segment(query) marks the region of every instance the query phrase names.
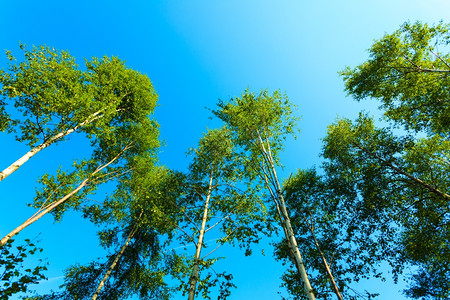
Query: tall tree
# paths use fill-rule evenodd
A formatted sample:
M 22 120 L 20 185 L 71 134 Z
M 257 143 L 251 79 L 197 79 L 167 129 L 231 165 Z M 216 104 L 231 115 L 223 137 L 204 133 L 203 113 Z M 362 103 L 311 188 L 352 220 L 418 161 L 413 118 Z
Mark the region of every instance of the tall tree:
M 147 77 L 125 67 L 124 63 L 120 59 L 105 57 L 101 59 L 95 58 L 86 62 L 86 70 L 80 70 L 73 57 L 67 52 L 41 46 L 27 50 L 24 45 L 20 45 L 25 57 L 20 63 L 15 63 L 16 60 L 8 50 L 7 55 L 11 63 L 7 71 L 0 71 L 0 130 L 6 129 L 16 133 L 16 139 L 27 144 L 31 149 L 8 167 L 0 173 L 0 180 L 5 179 L 41 150 L 64 139 L 68 135 L 76 131 L 84 132 L 90 137 L 101 131 L 108 131 L 107 127 L 113 123 L 125 122 L 134 118 L 143 117 L 138 113 L 149 109 L 149 105 L 154 108 L 157 97 L 150 82 Z
M 450 55 L 448 51 L 449 25 L 441 23 L 433 27 L 418 22 L 403 24 L 400 29 L 376 41 L 370 49 L 370 59 L 354 69 L 348 68 L 343 73 L 347 91 L 358 100 L 369 98 L 380 101 L 386 118 L 394 128 L 403 126 L 404 132 L 394 131 L 390 128 L 377 129 L 368 118 L 361 117 L 353 124 L 347 120 L 342 120 L 331 127 L 324 152 L 334 166 L 342 165 L 341 175 L 350 179 L 355 192 L 363 193 L 366 208 L 376 207 L 377 215 L 384 219 L 383 228 L 393 220 L 400 229 L 399 247 L 402 259 L 418 267 L 418 273 L 412 276 L 412 287 L 405 292 L 411 297 L 439 299 L 448 297 L 450 292 L 448 281 L 450 270 L 445 261 L 449 261 L 450 220 L 448 172 L 450 115 L 449 92 Z M 344 145 L 337 141 L 345 139 L 350 143 Z M 354 158 L 354 165 L 344 165 Z M 378 194 L 380 200 L 371 197 Z M 358 156 L 366 160 L 361 161 Z
M 134 296 L 140 299 L 168 299 L 172 289 L 165 281 L 165 277 L 176 273 L 182 261 L 165 248 L 161 240 L 170 235 L 174 228 L 172 215 L 178 212 L 171 203 L 181 191 L 181 174 L 171 172 L 164 168 L 154 166 L 154 158 L 147 155 L 134 157 L 133 168 L 119 182 L 114 194 L 103 201 L 83 208 L 85 216 L 101 228 L 98 234 L 101 244 L 108 252 L 107 257 L 99 259 L 87 265 L 75 265 L 66 270 L 63 290 L 50 295 L 41 296 L 34 299 L 109 299 L 113 300 L 124 299 Z
M 238 244 L 246 249 L 246 254 L 251 254 L 250 243 L 258 241 L 265 217 L 264 212 L 264 205 L 251 186 L 243 184 L 244 174 L 241 158 L 236 152 L 229 132 L 225 127 L 220 129 L 210 130 L 199 140 L 198 147 L 189 151 L 193 156 L 193 160 L 189 167 L 189 172 L 186 178 L 186 187 L 187 193 L 176 204 L 183 212 L 178 228 L 182 233 L 182 243 L 195 244 L 195 252 L 192 260 L 187 260 L 191 271 L 188 282 L 185 287 L 189 300 L 193 299 L 200 291 L 204 297 L 209 297 L 209 287 L 216 285 L 219 278 L 213 279 L 211 275 L 201 276 L 201 271 L 211 269 L 217 258 L 206 258 L 225 243 Z M 230 294 L 229 287 L 235 286 L 231 283 L 231 275 L 221 273 L 216 275 L 226 280 L 221 284 L 219 298 L 226 299 Z M 216 236 L 216 244 L 213 250 L 202 256 L 201 252 L 207 245 L 205 236 Z M 200 282 L 199 290 L 196 288 Z
M 295 175 L 289 177 L 283 184 L 286 202 L 291 215 L 291 222 L 303 255 L 308 262 L 307 267 L 308 274 L 311 274 L 311 284 L 315 287 L 316 299 L 331 299 L 335 293 L 337 299 L 359 299 L 360 294 L 370 298 L 377 295 L 366 291 L 357 291 L 352 286 L 352 282 L 358 282 L 360 278 L 368 278 L 372 275 L 377 277 L 381 275 L 376 268 L 379 258 L 356 242 L 360 237 L 352 233 L 349 222 L 350 218 L 342 196 L 335 189 L 335 184 L 324 175 L 320 176 L 314 169 L 298 171 Z M 292 270 L 287 270 L 283 276 L 283 284 L 294 299 L 304 299 L 304 293 L 299 282 L 299 275 Z M 284 241 L 280 241 L 275 244 L 275 257 L 284 262 L 289 262 L 290 258 L 289 249 Z
M 156 160 L 156 150 L 159 146 L 158 133 L 158 125 L 150 117 L 156 105 L 157 96 L 148 77 L 126 68 L 121 60 L 114 58 L 94 59 L 87 63 L 87 71 L 81 75 L 78 88 L 67 88 L 69 95 L 58 96 L 57 90 L 64 90 L 58 80 L 68 80 L 70 74 L 81 74 L 82 72 L 75 69 L 74 59 L 65 52 L 58 53 L 46 48 L 41 47 L 25 53 L 27 60 L 17 66 L 10 66 L 16 76 L 6 76 L 10 82 L 2 87 L 13 91 L 36 82 L 40 89 L 35 89 L 27 95 L 17 94 L 17 107 L 23 107 L 25 115 L 31 115 L 42 119 L 43 115 L 36 112 L 46 111 L 45 123 L 34 123 L 28 119 L 24 124 L 38 124 L 45 136 L 55 136 L 65 128 L 76 126 L 78 113 L 83 114 L 83 107 L 102 112 L 95 124 L 86 124 L 83 131 L 87 133 L 91 140 L 92 153 L 90 158 L 74 163 L 74 171 L 68 172 L 58 170 L 55 177 L 45 173 L 40 180 L 42 190 L 38 191 L 33 206 L 38 209 L 37 213 L 2 239 L 1 244 L 52 210 L 57 220 L 68 207 L 79 208 L 82 199 L 96 190 L 98 185 L 113 179 L 117 179 L 131 170 L 135 156 L 144 154 Z M 21 125 L 23 135 L 21 139 L 33 143 L 37 141 L 37 134 L 33 133 L 33 126 Z M 61 123 L 51 124 L 52 118 L 58 118 L 58 112 Z M 49 105 L 45 110 L 38 105 Z M 81 93 L 86 89 L 94 93 Z M 25 110 L 33 108 L 37 111 Z M 77 102 L 78 96 L 82 101 Z M 63 117 L 62 112 L 68 114 Z M 102 108 L 96 107 L 103 104 Z
M 247 90 L 239 97 L 233 98 L 226 102 L 220 101 L 218 105 L 219 109 L 212 112 L 223 121 L 233 134 L 233 140 L 240 148 L 241 153 L 246 159 L 245 163 L 246 173 L 252 179 L 258 178 L 265 186 L 276 209 L 294 263 L 303 283 L 305 293 L 308 299 L 315 299 L 314 291 L 310 284 L 303 260 L 294 234 L 282 189 L 277 173 L 276 168 L 280 166 L 279 155 L 284 146 L 284 140 L 290 135 L 294 133 L 294 127 L 297 119 L 292 114 L 292 105 L 286 96 L 277 91 L 270 95 L 268 91 L 263 91 L 258 94 L 251 93 Z

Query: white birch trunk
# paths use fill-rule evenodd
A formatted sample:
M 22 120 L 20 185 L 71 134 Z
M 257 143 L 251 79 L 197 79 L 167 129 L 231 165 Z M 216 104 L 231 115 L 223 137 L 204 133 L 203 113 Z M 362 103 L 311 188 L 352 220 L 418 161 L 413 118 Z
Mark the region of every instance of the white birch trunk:
M 205 203 L 203 216 L 197 244 L 196 248 L 196 252 L 194 256 L 194 263 L 193 270 L 191 276 L 189 280 L 189 289 L 188 300 L 193 300 L 195 297 L 196 286 L 199 276 L 199 270 L 200 256 L 204 238 L 205 231 L 208 212 L 209 203 L 212 190 L 212 184 L 213 176 L 211 171 L 208 191 Z
M 125 151 L 131 147 L 127 146 L 121 150 L 112 160 L 102 166 L 98 168 L 83 180 L 77 188 L 76 188 L 59 200 L 54 202 L 43 209 L 40 210 L 35 214 L 23 223 L 8 234 L 3 238 L 2 238 L 0 242 L 0 247 L 6 244 L 8 240 L 25 228 L 27 227 L 39 219 L 59 205 L 63 203 L 69 199 L 74 195 L 79 192 L 82 188 L 86 186 L 91 179 L 91 177 L 105 168 L 119 158 L 121 154 Z
M 66 136 L 80 128 L 92 122 L 96 119 L 102 116 L 98 115 L 104 110 L 100 110 L 95 113 L 90 115 L 85 121 L 70 129 L 66 131 L 58 133 L 46 141 L 30 150 L 24 155 L 1 172 L 0 173 L 0 181 L 4 180 L 4 179 L 10 175 L 18 169 L 31 158 L 35 155 L 42 150 L 46 148 L 58 140 Z
M 128 246 L 131 239 L 134 235 L 136 233 L 137 229 L 136 225 L 135 225 L 128 236 L 126 242 L 122 247 L 120 251 L 116 256 L 113 262 L 104 276 L 102 280 L 98 286 L 96 291 L 93 295 L 91 299 L 92 300 L 96 300 L 99 294 L 110 275 L 116 266 L 118 262 L 122 256 L 125 250 Z M 141 213 L 138 219 L 138 221 L 141 217 L 143 213 L 143 211 L 141 211 Z
M 0 243 L 0 247 L 6 244 L 8 240 L 21 231 L 39 219 L 59 205 L 63 203 L 69 199 L 70 197 L 74 195 L 79 191 L 88 183 L 89 179 L 90 178 L 87 178 L 75 189 L 71 192 L 59 200 L 53 203 L 46 208 L 30 218 L 1 239 Z
M 271 173 L 276 195 L 275 195 L 278 199 L 273 198 L 275 205 L 279 207 L 283 218 L 280 220 L 282 224 L 291 253 L 292 253 L 294 262 L 298 272 L 303 282 L 304 292 L 309 300 L 315 300 L 314 290 L 311 286 L 298 246 L 292 227 L 282 192 L 282 189 L 278 179 L 271 151 L 270 143 L 266 135 L 265 139 L 267 145 L 267 149 L 259 131 L 257 133 L 263 156 L 267 159 L 264 163 L 267 163 Z M 266 184 L 270 190 L 269 182 L 266 180 Z

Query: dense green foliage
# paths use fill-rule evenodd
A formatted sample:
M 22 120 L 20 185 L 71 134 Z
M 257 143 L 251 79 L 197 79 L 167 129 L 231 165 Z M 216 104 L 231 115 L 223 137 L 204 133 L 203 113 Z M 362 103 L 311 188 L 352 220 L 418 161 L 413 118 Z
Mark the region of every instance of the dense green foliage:
M 0 300 L 7 300 L 11 296 L 18 293 L 22 293 L 27 291 L 29 285 L 39 283 L 40 280 L 44 280 L 47 278 L 42 274 L 47 269 L 45 265 L 42 261 L 39 261 L 37 266 L 31 268 L 25 265 L 28 256 L 34 255 L 37 252 L 42 252 L 41 248 L 37 247 L 33 241 L 26 239 L 25 244 L 17 246 L 13 250 L 13 240 L 0 247 Z
M 178 239 L 182 245 L 196 244 L 193 261 L 188 259 L 187 263 L 191 271 L 190 281 L 191 287 L 183 285 L 185 291 L 193 296 L 194 291 L 204 297 L 210 298 L 210 288 L 219 284 L 219 298 L 224 299 L 230 295 L 229 287 L 235 287 L 231 282 L 232 276 L 223 272 L 219 273 L 209 271 L 219 258 L 210 256 L 216 249 L 227 243 L 235 245 L 236 244 L 245 249 L 247 255 L 251 254 L 251 244 L 260 241 L 262 229 L 266 218 L 264 205 L 253 186 L 245 180 L 245 170 L 242 163 L 242 157 L 236 152 L 236 148 L 232 141 L 230 132 L 225 128 L 208 131 L 200 140 L 197 147 L 190 150 L 192 157 L 186 176 L 184 192 L 177 201 L 177 206 L 182 210 L 183 214 L 179 220 L 178 229 L 182 232 Z M 211 246 L 207 244 L 212 244 L 214 248 L 205 255 L 201 255 L 201 249 Z M 205 237 L 215 236 L 215 243 L 207 243 Z M 198 280 L 198 289 L 195 288 Z M 204 271 L 208 271 L 206 276 Z
M 365 237 L 355 235 L 349 222 L 353 213 L 336 190 L 333 182 L 327 182 L 326 178 L 319 176 L 315 169 L 299 171 L 284 182 L 283 188 L 287 205 L 291 214 L 291 220 L 301 252 L 306 263 L 307 270 L 310 275 L 311 284 L 314 288 L 317 299 L 329 299 L 333 297 L 333 291 L 321 257 L 322 254 L 329 265 L 341 293 L 344 299 L 358 299 L 362 295 L 369 298 L 374 297 L 376 293 L 357 291 L 353 289 L 354 283 L 362 279 L 381 276 L 377 271 L 377 262 L 379 258 L 367 246 L 360 243 Z M 298 274 L 289 268 L 283 275 L 283 284 L 293 299 L 304 299 L 304 294 Z M 289 250 L 284 240 L 275 243 L 275 258 L 281 261 L 285 264 L 289 262 Z
M 448 101 L 450 79 L 448 75 L 450 70 L 448 46 L 450 41 L 449 26 L 442 23 L 436 26 L 418 23 L 406 23 L 398 30 L 392 34 L 387 34 L 381 39 L 375 42 L 369 50 L 370 56 L 369 60 L 353 69 L 347 68 L 342 74 L 344 78 L 347 92 L 357 99 L 374 98 L 381 102 L 381 108 L 385 113 L 386 117 L 399 125 L 403 125 L 407 129 L 441 135 L 447 138 L 450 124 L 450 107 Z
M 282 188 L 277 173 L 277 168 L 281 166 L 279 155 L 283 149 L 285 140 L 294 134 L 297 118 L 293 113 L 293 105 L 286 96 L 277 91 L 272 94 L 263 90 L 258 94 L 252 93 L 247 90 L 239 97 L 233 98 L 226 102 L 218 102 L 219 109 L 212 112 L 224 122 L 232 134 L 232 138 L 237 147 L 239 155 L 244 158 L 243 162 L 246 180 L 264 186 L 267 193 L 269 202 L 274 208 L 273 219 L 278 220 L 285 236 L 285 241 L 289 250 L 289 255 L 297 271 L 299 283 L 303 283 L 304 292 L 309 300 L 315 300 L 314 290 L 310 284 L 290 219 L 290 213 L 287 208 Z M 271 231 L 272 224 L 268 223 L 267 228 Z
M 449 297 L 450 257 L 450 212 L 449 199 L 450 183 L 448 179 L 450 169 L 449 110 L 448 99 L 450 69 L 448 59 L 449 27 L 443 24 L 431 27 L 422 23 L 406 24 L 399 30 L 376 41 L 370 50 L 370 60 L 354 69 L 348 69 L 343 73 L 348 93 L 357 99 L 372 98 L 380 101 L 387 120 L 391 122 L 391 127 L 377 128 L 371 119 L 363 115 L 353 123 L 348 120 L 341 120 L 329 127 L 328 135 L 325 140 L 324 155 L 328 160 L 325 166 L 336 186 L 353 200 L 349 204 L 357 209 L 354 216 L 355 232 L 375 237 L 372 245 L 376 245 L 392 266 L 395 277 L 407 266 L 414 266 L 417 270 L 410 278 L 411 287 L 404 292 L 412 298 L 445 299 Z M 404 131 L 394 130 L 403 126 Z

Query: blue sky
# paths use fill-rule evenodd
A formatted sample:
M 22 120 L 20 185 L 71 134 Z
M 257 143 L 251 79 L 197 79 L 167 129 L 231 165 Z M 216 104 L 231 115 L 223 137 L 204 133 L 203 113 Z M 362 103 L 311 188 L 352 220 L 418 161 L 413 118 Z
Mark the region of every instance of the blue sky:
M 397 29 L 404 21 L 447 22 L 450 14 L 450 2 L 443 0 L 377 0 L 260 1 L 234 0 L 220 1 L 180 0 L 150 1 L 84 1 L 12 1 L 0 0 L 0 48 L 17 52 L 19 40 L 29 45 L 46 45 L 69 51 L 82 66 L 84 57 L 114 55 L 126 61 L 128 66 L 149 76 L 159 95 L 159 106 L 155 114 L 165 146 L 160 153 L 161 164 L 177 169 L 184 169 L 188 163 L 185 152 L 195 145 L 202 133 L 219 125 L 217 121 L 208 119 L 210 113 L 205 107 L 213 108 L 217 100 L 240 95 L 247 88 L 256 91 L 264 88 L 286 92 L 292 102 L 298 106 L 301 133 L 297 140 L 288 142 L 282 160 L 285 166 L 281 175 L 285 176 L 299 168 L 305 168 L 320 164 L 319 154 L 326 127 L 339 116 L 353 118 L 363 109 L 376 113 L 376 105 L 367 102 L 357 103 L 344 95 L 342 79 L 336 74 L 346 66 L 354 66 L 367 60 L 367 50 L 374 40 Z M 67 214 L 59 224 L 54 224 L 50 216 L 45 217 L 23 233 L 23 237 L 33 237 L 40 233 L 40 243 L 49 262 L 48 282 L 38 288 L 44 292 L 59 285 L 63 269 L 76 262 L 85 263 L 102 254 L 96 240 L 94 227 L 75 214 Z M 0 203 L 2 210 L 0 221 L 0 235 L 4 235 L 34 212 L 25 206 L 34 197 L 35 181 L 43 171 L 52 172 L 60 165 L 69 166 L 71 160 L 85 151 L 82 138 L 74 135 L 69 141 L 43 151 L 12 176 L 0 183 Z M 256 255 L 247 259 L 235 249 L 226 249 L 220 254 L 231 257 L 222 266 L 233 273 L 238 289 L 233 291 L 232 299 L 278 299 L 277 292 L 283 267 L 273 261 L 270 246 L 264 245 L 266 256 Z M 0 133 L 0 169 L 6 167 L 27 150 L 6 133 Z M 372 281 L 353 287 L 359 291 L 370 286 L 380 289 L 382 299 L 403 299 L 398 291 L 402 287 Z M 0 54 L 0 69 L 6 66 L 6 57 Z

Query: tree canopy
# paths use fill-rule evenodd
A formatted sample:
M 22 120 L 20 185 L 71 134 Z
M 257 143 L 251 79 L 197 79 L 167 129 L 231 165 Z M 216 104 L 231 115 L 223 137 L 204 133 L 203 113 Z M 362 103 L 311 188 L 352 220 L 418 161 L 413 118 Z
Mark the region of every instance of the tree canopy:
M 360 230 L 381 235 L 373 242 L 381 246 L 392 265 L 394 276 L 409 265 L 418 268 L 410 277 L 410 288 L 405 291 L 406 295 L 415 298 L 441 299 L 449 296 L 450 287 L 447 279 L 450 275 L 448 264 L 450 257 L 449 243 L 450 239 L 449 172 L 449 108 L 447 99 L 449 87 L 448 75 L 450 71 L 448 60 L 449 26 L 442 23 L 432 27 L 419 22 L 404 24 L 399 30 L 376 41 L 370 50 L 370 59 L 354 69 L 349 68 L 343 72 L 347 92 L 358 100 L 368 98 L 379 101 L 390 126 L 379 128 L 371 118 L 363 114 L 354 122 L 343 119 L 330 126 L 325 140 L 323 156 L 328 160 L 325 165 L 326 169 L 343 192 L 353 198 L 352 202 L 358 209 L 355 219 Z M 395 250 L 390 253 L 386 249 Z

